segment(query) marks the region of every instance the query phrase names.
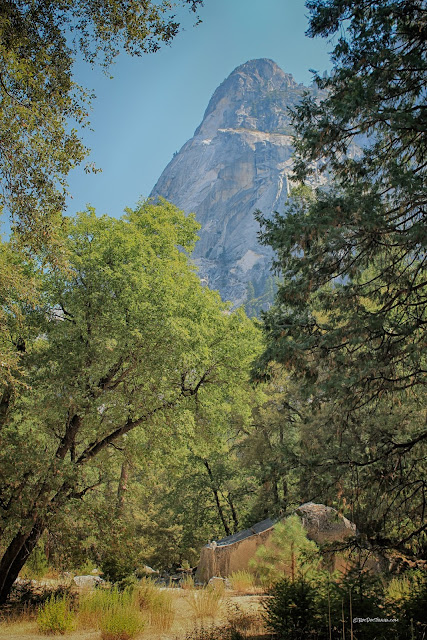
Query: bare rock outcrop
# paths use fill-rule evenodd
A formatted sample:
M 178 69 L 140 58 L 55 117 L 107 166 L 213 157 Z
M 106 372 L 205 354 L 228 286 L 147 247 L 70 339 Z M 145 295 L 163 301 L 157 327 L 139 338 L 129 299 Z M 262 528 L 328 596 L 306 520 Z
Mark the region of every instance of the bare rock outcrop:
M 237 68 L 216 90 L 209 103 L 202 122 L 193 136 L 174 157 L 165 169 L 151 193 L 152 197 L 161 196 L 172 202 L 187 213 L 194 212 L 202 227 L 193 257 L 199 268 L 200 277 L 212 288 L 220 291 L 222 298 L 238 306 L 246 300 L 248 282 L 253 284 L 256 296 L 262 295 L 270 272 L 272 250 L 258 243 L 259 227 L 253 215 L 258 208 L 266 215 L 283 210 L 289 192 L 292 167 L 292 144 L 289 108 L 295 106 L 307 88 L 297 83 L 290 74 L 283 72 L 271 59 L 250 60 Z
M 340 514 L 334 509 L 323 504 L 305 503 L 296 510 L 296 514 L 300 516 L 303 525 L 307 533 L 307 537 L 318 544 L 322 544 L 336 542 L 341 542 L 349 537 L 354 537 L 356 534 L 356 525 Z

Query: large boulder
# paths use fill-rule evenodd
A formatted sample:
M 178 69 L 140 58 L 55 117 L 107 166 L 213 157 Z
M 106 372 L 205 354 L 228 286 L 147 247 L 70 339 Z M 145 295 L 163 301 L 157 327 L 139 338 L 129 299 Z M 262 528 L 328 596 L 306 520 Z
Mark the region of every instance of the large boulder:
M 307 533 L 307 537 L 318 544 L 322 544 L 336 542 L 340 542 L 350 537 L 354 537 L 357 534 L 356 525 L 340 514 L 334 508 L 319 504 L 309 502 L 302 505 L 296 510 L 296 514 L 301 518 L 304 527 Z

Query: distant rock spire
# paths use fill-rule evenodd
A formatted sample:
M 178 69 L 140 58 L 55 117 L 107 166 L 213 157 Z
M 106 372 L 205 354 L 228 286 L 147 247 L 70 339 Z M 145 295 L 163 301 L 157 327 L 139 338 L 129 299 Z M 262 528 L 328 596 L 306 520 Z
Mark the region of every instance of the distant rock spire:
M 280 69 L 274 61 L 263 58 L 248 61 L 235 69 L 214 92 L 200 125 L 193 136 L 173 158 L 163 172 L 150 196 L 163 196 L 188 213 L 194 212 L 202 226 L 194 254 L 194 259 L 199 268 L 200 277 L 209 283 L 209 287 L 220 291 L 222 298 L 238 305 L 245 302 L 249 281 L 253 284 L 257 298 L 262 295 L 270 272 L 272 253 L 269 247 L 261 246 L 258 241 L 259 228 L 252 214 L 257 208 L 268 214 L 275 210 L 282 211 L 289 193 L 289 179 L 292 169 L 292 132 L 288 107 L 293 107 L 300 99 L 306 88 Z

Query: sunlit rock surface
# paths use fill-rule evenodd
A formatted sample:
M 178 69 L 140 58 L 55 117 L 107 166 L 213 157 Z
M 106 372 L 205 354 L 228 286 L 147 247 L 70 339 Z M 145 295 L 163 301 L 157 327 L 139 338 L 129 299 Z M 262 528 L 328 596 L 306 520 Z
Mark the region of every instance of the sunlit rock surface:
M 291 75 L 283 72 L 271 59 L 251 60 L 240 66 L 217 88 L 210 101 L 202 122 L 193 136 L 174 157 L 163 172 L 150 196 L 162 196 L 188 213 L 194 212 L 202 227 L 194 255 L 200 276 L 211 288 L 219 290 L 223 299 L 232 301 L 234 305 L 242 304 L 246 298 L 248 281 L 252 282 L 257 296 L 262 294 L 269 276 L 272 254 L 270 249 L 259 244 L 257 237 L 259 227 L 252 214 L 259 208 L 266 216 L 275 211 L 282 211 L 290 189 L 289 177 L 292 169 L 292 144 L 289 109 L 297 103 L 306 89 L 302 84 L 297 84 Z

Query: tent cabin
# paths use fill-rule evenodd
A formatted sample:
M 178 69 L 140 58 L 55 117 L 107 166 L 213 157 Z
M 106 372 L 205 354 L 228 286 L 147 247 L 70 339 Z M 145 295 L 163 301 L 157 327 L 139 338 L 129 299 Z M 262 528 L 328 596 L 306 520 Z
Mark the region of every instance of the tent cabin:
M 210 542 L 202 548 L 195 578 L 197 582 L 206 583 L 214 576 L 226 578 L 234 572 L 241 570 L 248 570 L 249 562 L 259 546 L 266 544 L 272 533 L 274 525 L 279 521 L 269 518 L 247 529 L 214 542 Z M 319 544 L 340 541 L 356 535 L 356 526 L 332 508 L 324 505 L 312 503 L 306 503 L 297 508 L 295 512 L 301 519 L 303 525 L 307 532 L 307 537 Z

